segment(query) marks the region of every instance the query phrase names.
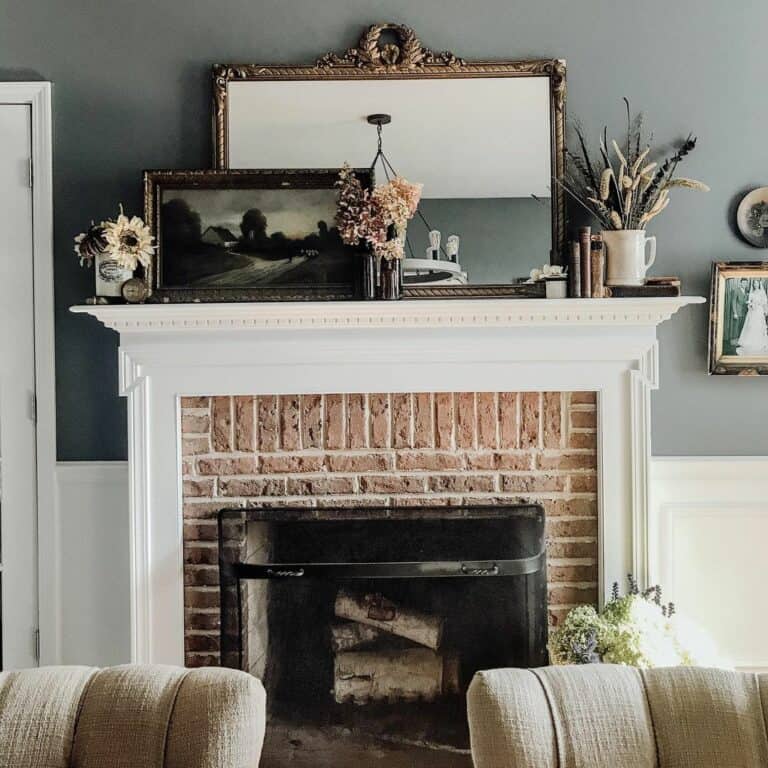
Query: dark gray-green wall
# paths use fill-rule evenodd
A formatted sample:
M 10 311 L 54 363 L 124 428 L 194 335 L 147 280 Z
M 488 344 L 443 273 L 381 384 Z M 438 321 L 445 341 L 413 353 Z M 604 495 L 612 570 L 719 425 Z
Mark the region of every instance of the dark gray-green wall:
M 701 142 L 684 171 L 711 184 L 711 194 L 680 193 L 654 229 L 660 240 L 657 273 L 682 275 L 687 293 L 707 293 L 710 262 L 715 259 L 754 259 L 768 254 L 750 249 L 732 234 L 730 209 L 734 198 L 748 187 L 768 183 L 768 101 L 765 60 L 768 8 L 766 0 L 613 0 L 482 0 L 472 3 L 465 0 L 178 0 L 118 2 L 111 0 L 1 0 L 0 79 L 47 79 L 54 82 L 58 450 L 61 460 L 123 458 L 126 452 L 125 409 L 116 397 L 116 337 L 89 319 L 71 316 L 66 309 L 92 291 L 92 274 L 78 269 L 70 239 L 92 218 L 113 214 L 120 200 L 133 212 L 141 209 L 141 169 L 205 167 L 209 160 L 209 66 L 216 61 L 307 62 L 324 52 L 354 43 L 364 24 L 391 19 L 412 25 L 428 46 L 472 58 L 567 57 L 570 112 L 594 130 L 606 119 L 619 128 L 624 94 L 645 110 L 659 140 L 666 140 L 694 131 Z M 768 454 L 768 380 L 706 377 L 706 308 L 687 309 L 660 329 L 662 388 L 654 397 L 654 452 L 658 454 Z

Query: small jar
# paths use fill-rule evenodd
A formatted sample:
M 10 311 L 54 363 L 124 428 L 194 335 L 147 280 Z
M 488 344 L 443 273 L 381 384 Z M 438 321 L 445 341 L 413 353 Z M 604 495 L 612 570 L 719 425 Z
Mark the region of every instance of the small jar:
M 566 298 L 568 291 L 567 292 L 568 283 L 567 278 L 563 277 L 564 278 L 550 278 L 545 280 L 545 294 L 547 299 L 559 299 Z

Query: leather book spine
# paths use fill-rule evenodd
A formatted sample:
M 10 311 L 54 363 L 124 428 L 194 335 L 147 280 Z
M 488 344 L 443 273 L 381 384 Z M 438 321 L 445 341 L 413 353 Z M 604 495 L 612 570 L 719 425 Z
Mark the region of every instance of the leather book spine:
M 592 293 L 591 288 L 591 227 L 580 227 L 578 231 L 579 235 L 581 270 L 581 297 L 591 297 Z

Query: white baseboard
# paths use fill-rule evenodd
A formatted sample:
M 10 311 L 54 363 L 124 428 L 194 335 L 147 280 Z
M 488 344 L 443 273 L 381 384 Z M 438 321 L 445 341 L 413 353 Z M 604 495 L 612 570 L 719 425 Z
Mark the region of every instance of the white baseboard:
M 126 462 L 58 462 L 56 468 L 56 491 L 54 543 L 57 592 L 53 625 L 58 627 L 57 638 L 50 646 L 49 658 L 41 658 L 41 663 L 81 664 L 104 666 L 130 662 L 129 575 L 129 527 L 128 470 Z
M 768 557 L 764 554 L 768 535 L 768 457 L 655 457 L 651 463 L 650 550 L 651 579 L 663 585 L 668 599 L 675 600 L 680 610 L 707 629 L 739 667 L 768 669 L 768 616 L 761 610 L 763 585 L 768 582 Z M 58 462 L 56 470 L 56 543 L 57 599 L 58 652 L 42 662 L 106 665 L 130 661 L 128 514 L 128 475 L 126 462 Z
M 657 458 L 652 461 L 649 547 L 651 555 L 650 578 L 664 587 L 667 599 L 673 600 L 682 612 L 703 627 L 714 637 L 723 653 L 741 668 L 768 668 L 768 617 L 762 607 L 764 600 L 763 588 L 768 581 L 768 558 L 765 551 L 768 538 L 768 457 L 697 457 Z

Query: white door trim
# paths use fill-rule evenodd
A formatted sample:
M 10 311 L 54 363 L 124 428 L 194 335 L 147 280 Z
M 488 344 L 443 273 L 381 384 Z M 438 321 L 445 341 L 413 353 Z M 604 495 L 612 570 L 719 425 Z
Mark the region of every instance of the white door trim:
M 37 410 L 37 429 L 38 581 L 39 601 L 40 664 L 55 664 L 59 657 L 59 631 L 58 606 L 54 597 L 57 571 L 55 529 L 55 486 L 56 440 L 54 331 L 52 140 L 51 84 L 47 82 L 2 82 L 0 86 L 0 104 L 29 104 L 31 112 L 33 188 L 34 311 L 35 323 L 35 367 Z

